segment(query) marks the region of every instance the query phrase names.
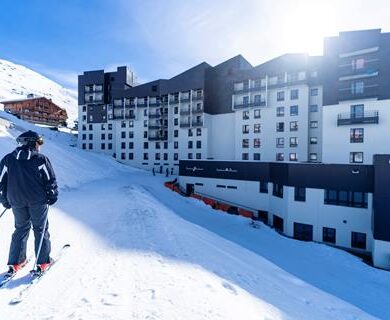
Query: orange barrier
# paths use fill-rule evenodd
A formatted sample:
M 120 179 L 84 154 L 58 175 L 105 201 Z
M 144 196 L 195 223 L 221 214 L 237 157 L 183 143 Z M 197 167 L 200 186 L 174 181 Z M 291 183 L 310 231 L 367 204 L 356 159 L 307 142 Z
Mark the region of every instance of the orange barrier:
M 253 218 L 253 212 L 251 211 L 240 208 L 239 207 L 238 211 L 240 215 L 248 218 Z
M 220 210 L 226 212 L 231 208 L 231 205 L 221 202 L 219 202 L 211 198 L 205 197 L 194 193 L 189 196 L 204 202 L 206 205 L 210 205 L 213 209 Z M 254 215 L 252 211 L 246 210 L 247 209 L 238 208 L 238 212 L 241 216 L 252 219 Z M 178 186 L 169 182 L 164 182 L 164 186 L 175 192 L 181 194 L 180 190 Z

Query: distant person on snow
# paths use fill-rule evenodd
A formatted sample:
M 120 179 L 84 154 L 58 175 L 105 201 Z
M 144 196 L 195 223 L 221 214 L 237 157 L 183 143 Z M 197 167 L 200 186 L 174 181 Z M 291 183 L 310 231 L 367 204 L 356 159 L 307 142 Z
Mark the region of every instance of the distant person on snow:
M 43 140 L 36 132 L 28 131 L 18 136 L 17 141 L 20 146 L 16 148 L 13 152 L 6 155 L 0 162 L 0 200 L 4 208 L 12 209 L 15 221 L 15 230 L 13 234 L 10 248 L 8 264 L 10 273 L 16 272 L 26 264 L 26 258 L 27 242 L 32 223 L 35 240 L 35 253 L 37 256 L 41 240 L 41 250 L 37 259 L 37 270 L 43 272 L 49 267 L 52 261 L 50 257 L 51 248 L 50 237 L 47 220 L 48 210 L 48 206 L 53 204 L 57 201 L 58 191 L 55 175 L 49 159 L 45 156 L 39 153 Z

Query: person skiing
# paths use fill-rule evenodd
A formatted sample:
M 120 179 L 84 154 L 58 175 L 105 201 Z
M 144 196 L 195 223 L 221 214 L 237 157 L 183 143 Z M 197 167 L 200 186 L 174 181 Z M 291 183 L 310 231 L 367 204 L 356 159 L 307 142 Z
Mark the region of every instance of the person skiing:
M 15 273 L 27 263 L 26 258 L 27 242 L 32 223 L 35 239 L 35 250 L 37 271 L 44 272 L 49 267 L 52 262 L 50 255 L 51 249 L 51 245 L 47 219 L 48 213 L 48 206 L 53 204 L 57 201 L 58 195 L 58 189 L 55 174 L 48 158 L 42 154 L 39 153 L 40 147 L 43 143 L 43 138 L 33 131 L 26 131 L 16 139 L 20 146 L 16 148 L 13 152 L 6 155 L 0 162 L 0 200 L 4 208 L 12 209 L 14 215 L 15 225 L 15 230 L 12 236 L 8 261 L 9 273 Z

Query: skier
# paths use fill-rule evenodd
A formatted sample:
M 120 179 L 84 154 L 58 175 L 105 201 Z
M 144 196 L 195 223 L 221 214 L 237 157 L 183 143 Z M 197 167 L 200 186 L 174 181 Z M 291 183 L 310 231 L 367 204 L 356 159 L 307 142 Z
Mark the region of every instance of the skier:
M 9 269 L 9 273 L 15 273 L 27 263 L 26 259 L 27 241 L 32 223 L 35 239 L 35 248 L 37 271 L 44 272 L 49 267 L 52 262 L 50 255 L 51 248 L 50 237 L 47 220 L 48 210 L 48 206 L 53 204 L 57 201 L 58 193 L 56 178 L 49 159 L 45 156 L 39 153 L 40 147 L 43 143 L 43 138 L 33 131 L 27 131 L 19 136 L 16 141 L 21 145 L 12 152 L 6 155 L 0 162 L 0 201 L 5 208 L 12 208 L 15 221 L 15 230 L 12 236 L 8 262 Z M 39 247 L 41 249 L 38 256 Z

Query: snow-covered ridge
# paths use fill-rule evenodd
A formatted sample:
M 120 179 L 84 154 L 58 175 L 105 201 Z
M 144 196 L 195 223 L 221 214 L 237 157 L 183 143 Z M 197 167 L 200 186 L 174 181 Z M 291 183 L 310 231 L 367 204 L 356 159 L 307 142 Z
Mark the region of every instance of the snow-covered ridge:
M 66 109 L 68 116 L 68 123 L 71 125 L 77 118 L 77 93 L 69 89 L 63 87 L 57 83 L 30 69 L 20 65 L 4 60 L 0 59 L 0 101 L 5 100 L 19 99 L 26 98 L 27 94 L 31 93 L 40 96 L 44 96 L 50 99 L 60 107 Z

